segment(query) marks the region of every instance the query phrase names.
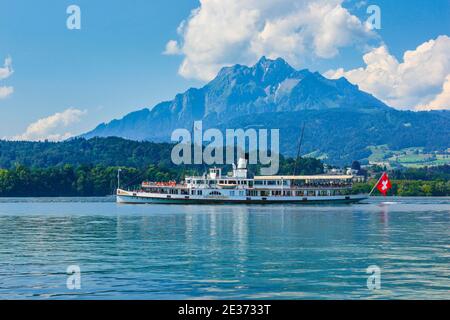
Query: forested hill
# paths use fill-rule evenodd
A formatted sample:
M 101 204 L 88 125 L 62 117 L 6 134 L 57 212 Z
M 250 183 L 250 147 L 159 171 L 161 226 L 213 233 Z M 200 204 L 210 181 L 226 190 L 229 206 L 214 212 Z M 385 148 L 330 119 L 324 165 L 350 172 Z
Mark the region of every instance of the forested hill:
M 30 167 L 44 168 L 69 164 L 77 166 L 80 165 L 125 166 L 139 168 L 146 167 L 151 164 L 160 166 L 171 167 L 171 153 L 172 145 L 168 143 L 158 143 L 131 141 L 115 137 L 107 138 L 94 138 L 88 140 L 81 138 L 59 142 L 0 141 L 0 168 L 11 168 L 18 164 Z
M 172 144 L 130 141 L 121 138 L 111 137 L 112 138 L 76 139 L 59 143 L 45 142 L 22 142 L 0 141 L 0 197 L 37 196 L 101 196 L 112 194 L 117 186 L 117 168 L 122 167 L 121 182 L 122 188 L 138 184 L 143 180 L 161 181 L 180 180 L 188 173 L 202 174 L 205 170 L 205 166 L 174 166 L 171 161 Z M 433 195 L 442 196 L 450 194 L 449 166 L 415 169 L 392 172 L 390 177 L 401 182 L 394 182 L 394 194 L 403 195 Z M 298 162 L 298 174 L 313 174 L 323 172 L 323 165 L 321 161 L 311 158 L 301 158 Z M 295 163 L 295 159 L 280 157 L 280 174 L 292 174 Z M 372 188 L 374 180 L 360 187 L 367 191 Z M 250 166 L 250 171 L 254 173 L 258 172 L 258 166 Z
M 187 170 L 193 170 L 203 173 L 206 167 L 202 165 L 177 166 L 171 162 L 171 153 L 173 144 L 165 143 L 139 142 L 116 137 L 87 139 L 81 138 L 59 142 L 0 141 L 0 169 L 11 169 L 19 165 L 29 168 L 47 168 L 68 165 L 77 166 L 81 165 L 111 167 L 127 167 L 141 169 L 145 169 L 151 166 L 161 171 L 170 170 L 180 172 Z M 298 163 L 298 173 L 305 174 L 323 173 L 323 162 L 312 158 L 302 158 Z M 292 172 L 295 160 L 280 156 L 280 174 Z M 250 166 L 255 172 L 259 166 Z
M 113 137 L 110 138 L 76 139 L 57 143 L 47 142 L 22 142 L 0 141 L 0 197 L 47 196 L 103 196 L 114 193 L 117 183 L 117 169 L 121 167 L 121 187 L 130 187 L 138 184 L 144 180 L 157 181 L 182 180 L 186 174 L 203 174 L 206 168 L 202 165 L 175 166 L 171 161 L 172 144 L 163 143 L 139 142 Z M 324 169 L 322 161 L 311 158 L 303 158 L 298 161 L 298 174 L 313 174 L 322 173 Z M 295 159 L 286 159 L 280 155 L 280 174 L 293 173 Z M 253 175 L 258 172 L 260 166 L 250 166 L 250 171 Z M 225 166 L 228 171 L 231 166 Z

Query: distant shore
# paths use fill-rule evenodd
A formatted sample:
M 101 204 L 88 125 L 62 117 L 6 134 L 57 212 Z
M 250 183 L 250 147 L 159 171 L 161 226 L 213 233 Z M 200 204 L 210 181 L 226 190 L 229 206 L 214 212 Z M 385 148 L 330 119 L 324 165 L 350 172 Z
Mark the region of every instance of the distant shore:
M 76 166 L 67 165 L 48 168 L 31 168 L 19 165 L 11 169 L 0 169 L 0 197 L 102 197 L 113 195 L 117 187 L 117 167 L 95 166 Z M 403 173 L 391 173 L 392 189 L 388 191 L 388 196 L 413 197 L 435 197 L 450 196 L 450 180 L 447 173 L 428 174 L 418 179 L 411 173 L 412 179 L 396 179 L 396 176 L 406 175 Z M 189 171 L 169 169 L 162 167 L 150 166 L 146 168 L 121 168 L 122 188 L 138 188 L 142 181 L 159 181 L 182 180 Z M 355 183 L 349 193 L 356 194 L 369 194 L 377 180 L 372 179 L 361 183 Z M 306 175 L 316 170 L 320 173 L 320 169 L 315 163 Z M 382 196 L 376 189 L 371 196 Z M 287 172 L 292 171 L 288 166 Z
M 450 196 L 450 181 L 440 180 L 392 180 L 392 188 L 389 192 L 389 196 L 410 197 L 441 197 Z M 364 183 L 356 183 L 352 189 L 352 193 L 369 193 L 373 187 L 377 180 L 371 180 Z M 372 196 L 383 196 L 377 192 L 373 192 Z
M 119 138 L 96 138 L 91 140 L 75 139 L 61 143 L 31 142 L 10 142 L 0 141 L 0 197 L 81 197 L 113 195 L 117 187 L 117 171 L 121 168 L 121 188 L 139 187 L 141 181 L 182 181 L 186 175 L 202 175 L 205 169 L 204 165 L 175 165 L 171 160 L 172 144 L 131 141 Z M 394 183 L 388 195 L 401 196 L 450 196 L 450 165 L 432 167 L 391 169 L 376 165 L 368 166 L 353 160 L 350 167 L 359 177 L 370 177 L 367 182 L 354 184 L 353 193 L 369 193 L 382 172 L 388 172 L 390 180 Z M 342 171 L 349 168 L 333 168 L 318 159 L 307 157 L 291 158 L 280 155 L 279 175 L 290 175 L 294 172 L 299 175 L 311 175 L 324 173 L 328 170 L 338 169 Z M 250 165 L 249 170 L 250 176 L 259 173 L 262 165 Z M 223 166 L 223 170 L 230 170 L 230 166 Z

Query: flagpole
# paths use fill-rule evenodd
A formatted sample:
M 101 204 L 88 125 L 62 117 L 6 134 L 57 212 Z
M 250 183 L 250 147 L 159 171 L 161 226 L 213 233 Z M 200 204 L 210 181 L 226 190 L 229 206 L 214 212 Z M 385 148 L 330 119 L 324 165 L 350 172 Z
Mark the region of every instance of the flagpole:
M 385 172 L 384 171 L 374 186 L 370 192 L 368 196 L 372 196 L 371 195 L 379 183 L 383 176 L 384 176 Z
M 122 171 L 121 168 L 119 168 L 117 174 L 117 189 L 120 189 L 120 172 Z

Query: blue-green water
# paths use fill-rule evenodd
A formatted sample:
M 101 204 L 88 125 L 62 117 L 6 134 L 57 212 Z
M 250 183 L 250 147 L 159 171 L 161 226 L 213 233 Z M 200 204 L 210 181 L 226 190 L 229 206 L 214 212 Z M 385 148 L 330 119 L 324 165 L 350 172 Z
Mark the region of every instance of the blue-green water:
M 374 199 L 365 204 L 308 206 L 293 205 L 277 206 L 237 206 L 117 205 L 109 199 L 0 199 L 0 298 L 13 299 L 31 298 L 132 299 L 255 299 L 265 298 L 286 299 L 392 299 L 450 299 L 450 198 L 426 199 L 406 199 L 394 198 L 382 203 L 383 199 Z M 66 269 L 70 265 L 78 265 L 81 270 L 81 289 L 69 290 L 66 285 L 67 277 Z M 381 288 L 376 290 L 368 290 L 366 268 L 373 264 L 381 269 Z

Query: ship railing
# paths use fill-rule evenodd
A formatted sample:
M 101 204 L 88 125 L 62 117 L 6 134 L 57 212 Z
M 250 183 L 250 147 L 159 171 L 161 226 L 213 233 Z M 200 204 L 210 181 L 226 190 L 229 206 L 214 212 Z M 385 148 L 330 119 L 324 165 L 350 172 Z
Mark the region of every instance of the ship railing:
M 352 184 L 306 184 L 302 185 L 299 185 L 291 186 L 291 188 L 296 189 L 314 188 L 319 189 L 328 189 L 333 188 L 331 189 L 346 188 L 351 188 L 352 186 Z
M 258 185 L 248 189 L 255 189 L 260 190 L 260 189 L 281 190 L 335 190 L 352 188 L 352 184 L 348 184 L 346 185 L 338 185 L 340 186 L 334 185 L 330 186 L 330 185 L 313 185 L 291 186 L 278 186 Z
M 187 185 L 185 184 L 181 184 L 173 182 L 169 183 L 151 182 L 145 182 L 141 184 L 142 188 L 187 188 Z

